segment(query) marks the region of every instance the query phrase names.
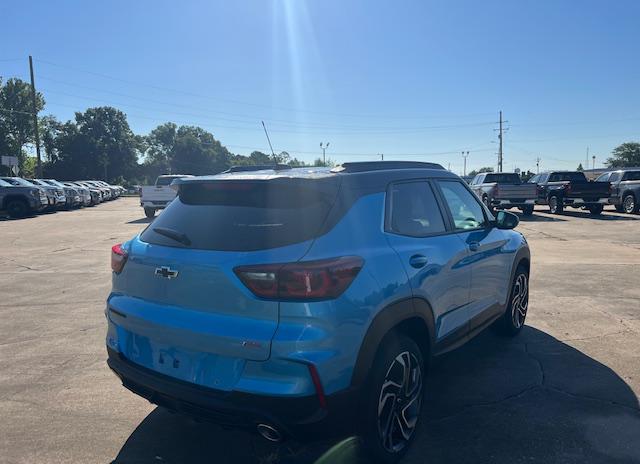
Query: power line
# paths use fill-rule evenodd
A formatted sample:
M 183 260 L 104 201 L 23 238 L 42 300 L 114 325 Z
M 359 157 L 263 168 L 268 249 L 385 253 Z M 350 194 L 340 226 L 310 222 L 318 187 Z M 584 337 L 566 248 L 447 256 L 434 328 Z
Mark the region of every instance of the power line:
M 131 85 L 146 87 L 165 92 L 170 92 L 198 98 L 203 98 L 248 106 L 252 106 L 288 112 L 293 112 L 357 118 L 372 118 L 408 120 L 427 119 L 438 119 L 452 117 L 466 117 L 485 116 L 493 113 L 488 112 L 451 115 L 433 115 L 411 116 L 395 116 L 372 114 L 341 113 L 309 110 L 287 107 L 281 107 L 237 100 L 210 96 L 187 91 L 159 86 L 153 84 L 133 81 L 101 73 L 90 71 L 56 63 L 46 60 L 39 59 L 35 61 L 43 64 L 70 70 L 76 72 L 80 72 L 115 81 Z
M 460 124 L 400 128 L 376 128 L 357 130 L 353 130 L 343 129 L 335 125 L 335 129 L 327 129 L 301 126 L 302 130 L 294 129 L 271 129 L 271 132 L 290 133 L 316 135 L 327 133 L 338 135 L 373 134 L 394 134 L 417 133 L 427 131 L 456 129 L 466 127 L 474 127 L 489 126 L 493 124 L 492 122 L 480 122 L 476 123 Z M 47 89 L 42 89 L 43 92 L 81 99 L 99 102 L 110 105 L 139 109 L 144 111 L 163 112 L 173 115 L 178 115 L 213 120 L 221 120 L 231 122 L 236 122 L 242 124 L 255 125 L 261 121 L 257 118 L 252 121 L 214 117 L 202 114 L 179 112 L 130 104 L 122 102 L 115 102 L 111 100 L 86 96 L 53 90 Z M 226 127 L 239 130 L 249 130 L 253 131 L 253 129 L 245 127 Z M 225 127 L 221 125 L 219 127 Z

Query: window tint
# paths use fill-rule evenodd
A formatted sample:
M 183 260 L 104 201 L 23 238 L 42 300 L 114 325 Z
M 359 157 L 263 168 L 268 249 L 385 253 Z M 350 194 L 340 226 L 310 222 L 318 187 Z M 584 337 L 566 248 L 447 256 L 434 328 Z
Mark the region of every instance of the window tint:
M 443 193 L 446 202 L 452 215 L 456 230 L 466 230 L 486 227 L 487 223 L 482 207 L 475 196 L 466 189 L 460 182 L 454 181 L 437 181 Z
M 558 172 L 550 174 L 549 182 L 562 182 L 566 181 L 573 182 L 586 182 L 587 180 L 583 172 Z
M 610 172 L 607 172 L 602 174 L 598 177 L 597 177 L 595 181 L 598 182 L 606 182 L 608 181 L 611 174 Z
M 418 237 L 441 233 L 445 231 L 443 218 L 430 185 L 426 182 L 412 182 L 406 183 L 394 184 L 391 189 L 390 214 L 389 230 L 398 234 Z
M 471 185 L 477 185 L 482 183 L 481 178 L 482 180 L 483 175 L 477 174 L 473 179 L 471 183 Z
M 156 181 L 156 186 L 167 186 L 171 184 L 176 178 L 180 178 L 177 176 L 170 176 L 168 177 L 158 177 Z
M 324 225 L 329 212 L 335 202 L 338 190 L 338 183 L 335 179 L 314 181 L 306 180 L 284 179 L 269 181 L 215 181 L 204 183 L 181 184 L 177 197 L 140 236 L 143 241 L 160 245 L 222 251 L 253 251 L 285 246 L 315 238 Z M 183 245 L 156 230 L 166 229 L 188 238 L 189 245 Z
M 615 172 L 613 173 L 612 173 L 609 179 L 610 182 L 616 182 L 620 180 L 622 176 L 622 173 L 620 172 Z
M 541 176 L 538 174 L 529 179 L 528 183 L 538 183 L 540 179 Z
M 625 172 L 623 179 L 623 180 L 628 181 L 635 181 L 640 180 L 640 171 L 628 171 L 630 172 Z
M 521 184 L 521 179 L 519 175 L 514 173 L 492 173 L 486 175 L 485 182 L 486 183 L 511 184 Z

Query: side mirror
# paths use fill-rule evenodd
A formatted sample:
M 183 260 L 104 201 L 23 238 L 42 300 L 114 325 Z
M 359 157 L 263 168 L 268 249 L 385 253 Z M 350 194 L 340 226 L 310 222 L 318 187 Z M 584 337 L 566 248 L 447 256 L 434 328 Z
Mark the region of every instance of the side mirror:
M 514 229 L 519 223 L 519 218 L 516 214 L 503 210 L 501 210 L 496 213 L 496 227 L 499 229 Z

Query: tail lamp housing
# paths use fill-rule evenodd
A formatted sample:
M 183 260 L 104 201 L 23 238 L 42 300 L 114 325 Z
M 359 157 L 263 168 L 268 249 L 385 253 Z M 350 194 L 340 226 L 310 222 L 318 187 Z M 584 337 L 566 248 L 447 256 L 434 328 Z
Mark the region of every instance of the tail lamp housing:
M 261 298 L 277 300 L 312 301 L 335 299 L 344 292 L 355 278 L 363 266 L 363 259 L 356 256 L 346 256 L 323 260 L 288 263 L 257 265 L 241 266 L 234 268 L 234 272 L 247 288 L 255 295 Z
M 127 251 L 123 248 L 122 243 L 120 243 L 113 246 L 111 250 L 111 265 L 112 271 L 118 274 L 122 271 L 127 260 L 128 256 Z

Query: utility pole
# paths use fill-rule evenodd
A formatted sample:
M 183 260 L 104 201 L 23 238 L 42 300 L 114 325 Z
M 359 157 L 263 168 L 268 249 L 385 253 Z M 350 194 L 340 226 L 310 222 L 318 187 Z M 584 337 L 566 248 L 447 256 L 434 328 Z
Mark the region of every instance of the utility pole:
M 588 170 L 589 160 L 589 147 L 587 147 L 586 152 L 586 164 L 585 164 Z
M 466 172 L 467 158 L 469 155 L 469 151 L 466 151 L 466 155 L 464 151 L 462 151 L 462 155 L 464 160 L 464 165 L 463 176 L 466 176 Z
M 380 154 L 381 158 L 381 161 L 384 161 L 384 154 Z
M 320 148 L 322 149 L 323 153 L 323 166 L 326 166 L 326 149 L 328 148 L 329 144 L 329 142 L 327 142 L 323 147 L 323 142 L 320 142 Z
M 42 175 L 42 169 L 40 149 L 39 130 L 37 113 L 36 96 L 35 84 L 33 66 L 32 57 L 30 54 L 29 57 L 30 77 L 31 83 L 32 105 L 34 124 L 34 128 L 36 147 L 37 160 L 36 177 L 41 179 Z
M 595 169 L 596 157 L 594 154 L 592 157 L 593 162 L 592 169 Z
M 499 142 L 498 165 L 498 172 L 502 172 L 503 168 L 503 127 L 502 112 L 500 109 L 499 114 Z
M 535 173 L 539 174 L 539 166 L 541 159 L 542 158 L 538 157 L 536 159 L 536 164 L 537 172 Z

